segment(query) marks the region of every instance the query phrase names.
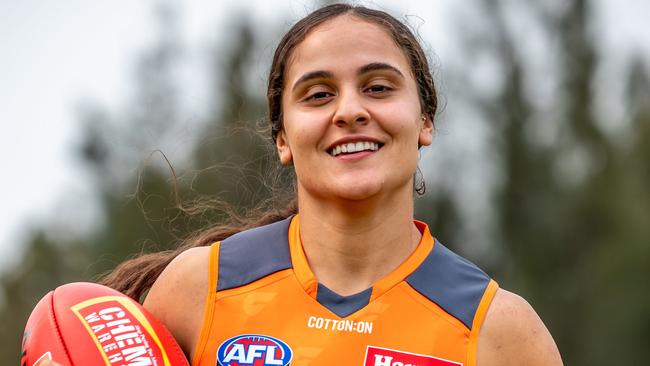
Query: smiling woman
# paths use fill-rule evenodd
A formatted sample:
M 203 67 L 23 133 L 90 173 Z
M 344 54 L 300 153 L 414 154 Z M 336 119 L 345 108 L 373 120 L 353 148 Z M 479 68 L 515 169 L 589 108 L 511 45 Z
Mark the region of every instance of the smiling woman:
M 500 288 L 488 275 L 435 240 L 426 225 L 413 219 L 413 189 L 419 149 L 431 145 L 437 104 L 435 88 L 424 52 L 407 26 L 382 11 L 337 3 L 317 10 L 296 23 L 280 42 L 273 59 L 268 84 L 269 121 L 280 162 L 293 167 L 296 175 L 296 195 L 286 209 L 277 208 L 241 225 L 220 226 L 209 229 L 174 252 L 151 254 L 123 263 L 103 282 L 136 298 L 150 290 L 143 305 L 167 325 L 195 366 L 251 364 L 270 365 L 329 365 L 341 362 L 354 365 L 561 365 L 561 359 L 549 332 L 525 300 Z
M 281 161 L 286 164 L 293 161 L 298 181 L 299 207 L 320 206 L 319 210 L 330 210 L 329 206 L 338 204 L 339 199 L 358 201 L 355 210 L 365 207 L 373 211 L 364 216 L 377 223 L 385 221 L 385 211 L 371 209 L 379 205 L 412 214 L 412 178 L 417 166 L 418 146 L 431 144 L 433 126 L 432 118 L 424 115 L 419 99 L 417 85 L 405 54 L 382 27 L 350 15 L 341 15 L 318 27 L 295 48 L 289 60 L 285 74 L 286 89 L 282 98 L 283 127 L 277 135 L 277 144 Z

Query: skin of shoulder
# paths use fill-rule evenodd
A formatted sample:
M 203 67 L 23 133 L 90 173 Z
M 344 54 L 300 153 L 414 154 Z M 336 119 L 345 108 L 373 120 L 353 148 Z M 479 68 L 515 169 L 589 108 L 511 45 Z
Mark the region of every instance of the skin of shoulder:
M 528 302 L 520 296 L 499 288 L 488 311 L 479 336 L 477 359 L 477 366 L 508 366 L 512 365 L 543 366 L 563 366 L 559 351 L 551 335 L 537 314 Z
M 149 311 L 168 328 L 181 347 L 188 358 L 193 357 L 193 352 L 198 339 L 203 318 L 204 308 L 208 284 L 209 247 L 196 247 L 183 252 L 171 262 L 161 274 L 148 293 L 143 305 Z

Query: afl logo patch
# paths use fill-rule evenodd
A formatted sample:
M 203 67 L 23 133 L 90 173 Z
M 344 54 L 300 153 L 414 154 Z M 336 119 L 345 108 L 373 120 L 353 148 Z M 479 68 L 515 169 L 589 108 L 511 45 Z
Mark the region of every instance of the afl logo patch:
M 291 362 L 292 356 L 292 350 L 286 343 L 278 339 L 266 335 L 246 334 L 230 338 L 221 344 L 217 351 L 217 357 L 218 365 L 223 366 L 240 366 L 244 365 L 251 366 L 286 366 Z

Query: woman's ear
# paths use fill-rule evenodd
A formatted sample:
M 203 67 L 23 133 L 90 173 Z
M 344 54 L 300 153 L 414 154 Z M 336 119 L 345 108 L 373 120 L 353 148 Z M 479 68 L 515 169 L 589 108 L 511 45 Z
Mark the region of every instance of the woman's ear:
M 281 163 L 285 165 L 290 164 L 293 160 L 292 153 L 284 130 L 281 130 L 278 134 L 276 140 L 276 146 L 279 156 Z
M 422 125 L 419 133 L 418 142 L 419 146 L 426 146 L 431 145 L 433 137 L 433 121 L 427 116 L 423 114 L 422 119 Z

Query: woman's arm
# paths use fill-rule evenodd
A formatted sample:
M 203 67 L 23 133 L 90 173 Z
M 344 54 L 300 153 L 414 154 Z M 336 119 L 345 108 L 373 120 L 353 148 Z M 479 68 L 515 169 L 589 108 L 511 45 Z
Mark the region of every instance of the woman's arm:
M 202 323 L 208 284 L 209 247 L 199 247 L 190 249 L 182 253 L 170 263 L 153 285 L 146 298 L 143 305 L 148 310 L 170 330 L 190 361 L 197 343 Z
M 499 289 L 489 309 L 479 337 L 477 359 L 477 366 L 559 366 L 563 365 L 558 349 L 552 337 L 540 318 L 526 300 L 517 295 L 507 291 Z

